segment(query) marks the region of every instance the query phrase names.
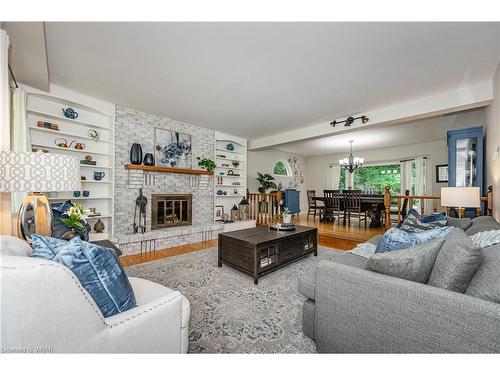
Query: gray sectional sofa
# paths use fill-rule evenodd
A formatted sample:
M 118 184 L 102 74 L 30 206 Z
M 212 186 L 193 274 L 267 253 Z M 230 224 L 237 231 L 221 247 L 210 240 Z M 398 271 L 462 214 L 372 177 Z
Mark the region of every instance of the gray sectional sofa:
M 482 262 L 469 284 L 484 289 L 487 300 L 451 290 L 390 276 L 365 269 L 369 259 L 352 253 L 339 254 L 334 261 L 320 261 L 316 267 L 300 276 L 299 290 L 306 298 L 303 309 L 303 332 L 315 341 L 318 352 L 333 353 L 500 353 L 500 280 L 496 275 L 500 275 L 500 243 L 483 250 Z M 500 229 L 500 225 L 490 217 L 480 217 L 469 222 L 457 221 L 447 224 L 464 229 L 467 235 L 489 230 Z M 376 245 L 382 236 L 376 236 L 369 241 Z M 488 287 L 489 282 L 496 284 Z

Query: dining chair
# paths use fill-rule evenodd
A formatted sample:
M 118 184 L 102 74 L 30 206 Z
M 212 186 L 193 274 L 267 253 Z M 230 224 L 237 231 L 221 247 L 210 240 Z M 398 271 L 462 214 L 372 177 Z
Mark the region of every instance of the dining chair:
M 316 203 L 318 202 L 313 199 L 316 195 L 316 191 L 314 190 L 307 190 L 308 210 L 307 215 L 307 219 L 309 219 L 309 216 L 312 211 L 313 216 L 313 220 L 315 220 L 315 216 L 317 215 L 317 211 L 319 210 L 319 214 L 321 217 L 321 208 L 323 208 Z
M 323 190 L 324 198 L 324 206 L 322 216 L 322 221 L 334 221 L 336 215 L 337 215 L 337 219 L 339 222 L 341 217 L 343 218 L 344 211 L 342 209 L 342 204 L 343 196 L 340 190 Z
M 361 221 L 365 221 L 365 228 L 367 225 L 367 218 L 368 214 L 366 209 L 363 209 L 361 202 L 361 190 L 343 190 L 344 201 L 345 209 L 345 215 L 347 215 L 348 223 L 350 225 L 351 216 L 358 217 L 358 225 L 361 226 Z

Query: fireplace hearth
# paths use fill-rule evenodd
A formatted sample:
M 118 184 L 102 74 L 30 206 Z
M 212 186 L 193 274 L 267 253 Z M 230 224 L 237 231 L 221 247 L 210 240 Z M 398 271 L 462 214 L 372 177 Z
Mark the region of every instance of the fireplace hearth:
M 192 194 L 152 194 L 151 200 L 152 200 L 152 211 L 151 230 L 180 226 L 185 226 L 192 225 Z

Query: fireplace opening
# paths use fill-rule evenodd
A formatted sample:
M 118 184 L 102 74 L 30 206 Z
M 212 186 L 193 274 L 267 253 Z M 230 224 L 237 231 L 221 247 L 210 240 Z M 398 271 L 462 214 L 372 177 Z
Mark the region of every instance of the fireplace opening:
M 152 215 L 151 226 L 152 230 L 170 227 L 192 225 L 192 194 L 152 194 Z

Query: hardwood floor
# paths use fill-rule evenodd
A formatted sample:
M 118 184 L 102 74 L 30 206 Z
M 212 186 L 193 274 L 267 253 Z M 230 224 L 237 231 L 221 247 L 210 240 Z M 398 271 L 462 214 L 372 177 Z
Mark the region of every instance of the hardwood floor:
M 318 228 L 318 243 L 323 246 L 331 247 L 339 249 L 348 250 L 376 235 L 383 233 L 383 228 L 377 228 L 373 229 L 364 227 L 364 223 L 362 223 L 360 228 L 356 219 L 351 219 L 351 226 L 336 223 L 320 223 L 318 216 L 317 216 L 315 221 L 311 215 L 308 220 L 306 214 L 302 214 L 292 220 L 297 224 L 316 227 Z
M 126 255 L 119 258 L 121 263 L 124 267 L 148 262 L 177 255 L 184 254 L 209 248 L 217 246 L 217 240 L 209 240 L 211 241 L 206 241 L 192 244 L 154 251 L 140 254 Z
M 379 228 L 375 229 L 365 228 L 363 223 L 359 229 L 356 219 L 351 221 L 351 226 L 345 226 L 341 224 L 321 223 L 318 217 L 314 221 L 311 216 L 308 221 L 305 214 L 295 217 L 293 221 L 297 224 L 314 227 L 318 227 L 318 244 L 322 246 L 330 247 L 338 249 L 349 250 L 357 245 L 378 234 L 383 233 L 383 229 Z M 153 252 L 144 252 L 141 254 L 127 255 L 120 257 L 121 263 L 124 267 L 148 262 L 177 255 L 184 254 L 217 246 L 217 240 L 211 240 L 167 249 L 157 250 Z

